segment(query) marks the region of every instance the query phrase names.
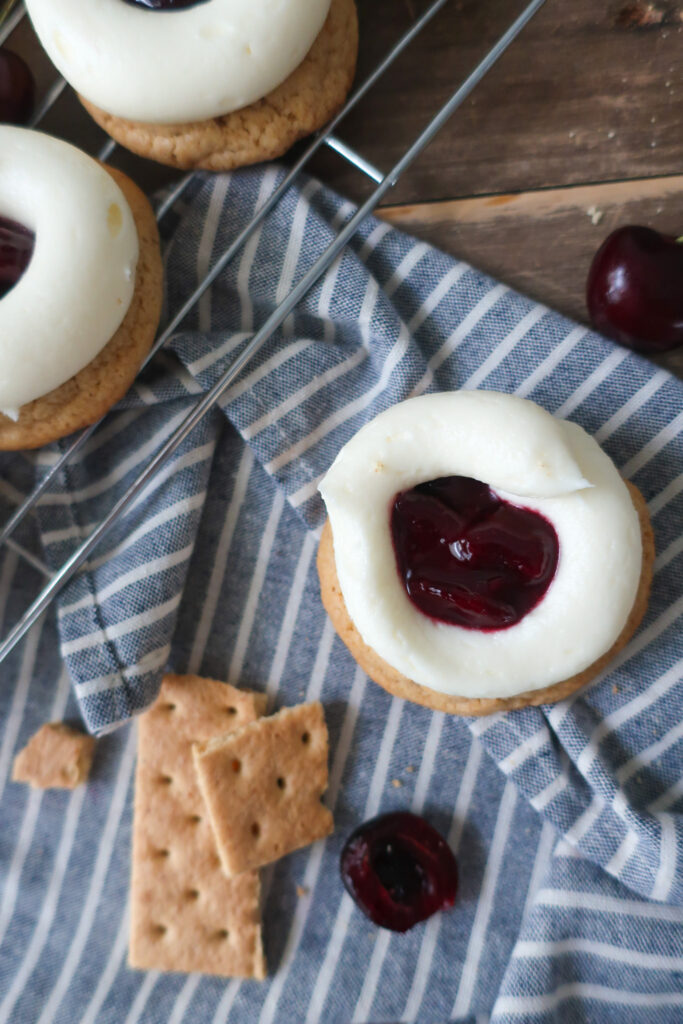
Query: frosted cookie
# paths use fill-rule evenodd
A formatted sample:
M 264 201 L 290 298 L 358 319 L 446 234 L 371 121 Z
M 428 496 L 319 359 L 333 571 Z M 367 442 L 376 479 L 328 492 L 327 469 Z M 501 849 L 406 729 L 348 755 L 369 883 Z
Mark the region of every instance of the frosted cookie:
M 279 157 L 299 139 L 321 128 L 343 105 L 355 73 L 358 44 L 357 14 L 354 0 L 285 0 L 278 4 L 254 4 L 252 0 L 207 0 L 172 9 L 167 0 L 154 12 L 138 0 L 92 0 L 86 6 L 78 0 L 62 0 L 58 11 L 52 0 L 29 0 L 27 7 L 40 40 L 60 72 L 73 85 L 91 116 L 118 142 L 139 155 L 176 167 L 220 171 Z
M 162 270 L 158 233 L 153 211 L 143 193 L 123 173 L 104 167 L 71 145 L 37 132 L 0 125 L 0 357 L 0 450 L 36 448 L 96 421 L 127 392 L 153 342 L 160 317 L 162 294 Z
M 556 420 L 533 403 L 493 392 L 458 392 L 414 398 L 381 413 L 344 447 L 320 486 L 330 516 L 319 547 L 318 566 L 323 602 L 340 637 L 369 676 L 395 695 L 450 713 L 474 715 L 560 700 L 594 678 L 629 640 L 646 610 L 655 548 L 644 499 L 634 486 L 626 484 L 596 442 L 575 424 Z

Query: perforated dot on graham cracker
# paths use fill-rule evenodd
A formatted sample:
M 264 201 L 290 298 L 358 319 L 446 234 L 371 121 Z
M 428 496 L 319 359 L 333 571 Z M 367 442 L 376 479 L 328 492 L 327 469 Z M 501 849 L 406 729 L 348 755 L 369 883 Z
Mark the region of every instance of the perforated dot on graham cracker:
M 216 681 L 193 676 L 165 676 L 157 702 L 138 720 L 138 757 L 135 794 L 129 963 L 138 968 L 260 978 L 266 977 L 261 940 L 259 875 L 251 871 L 231 881 L 222 871 L 213 836 L 195 778 L 191 750 L 193 741 L 204 741 L 254 720 L 264 708 L 264 698 Z
M 17 754 L 14 761 L 12 775 L 13 781 L 27 783 L 36 788 L 62 788 L 73 789 L 87 779 L 91 767 L 95 744 L 94 738 L 61 722 L 45 723 L 30 740 L 26 747 Z
M 193 750 L 198 783 L 206 805 L 224 870 L 229 877 L 241 876 L 242 872 L 253 870 L 329 834 L 333 828 L 332 814 L 321 802 L 328 780 L 328 737 L 321 703 L 315 703 L 282 709 L 278 714 L 255 721 L 227 736 L 193 744 Z

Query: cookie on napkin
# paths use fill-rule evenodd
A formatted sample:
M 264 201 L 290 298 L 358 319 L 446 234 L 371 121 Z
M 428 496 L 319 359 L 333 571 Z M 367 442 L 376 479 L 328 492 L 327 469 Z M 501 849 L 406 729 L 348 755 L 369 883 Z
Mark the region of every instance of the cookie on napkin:
M 328 737 L 322 705 L 317 702 L 282 709 L 279 713 L 253 722 L 229 735 L 194 744 L 193 750 L 198 783 L 208 811 L 224 870 L 229 877 L 241 876 L 242 872 L 253 870 L 329 834 L 333 828 L 332 813 L 320 802 L 328 781 Z

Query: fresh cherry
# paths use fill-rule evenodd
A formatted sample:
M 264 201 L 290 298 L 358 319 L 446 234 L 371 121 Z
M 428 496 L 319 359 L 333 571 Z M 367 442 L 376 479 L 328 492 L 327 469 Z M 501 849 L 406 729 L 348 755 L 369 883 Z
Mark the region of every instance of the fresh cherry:
M 342 851 L 340 863 L 341 876 L 346 889 L 359 907 L 376 925 L 402 933 L 440 910 L 452 907 L 456 899 L 458 877 L 456 860 L 450 848 L 440 834 L 423 819 L 409 812 L 394 812 L 373 819 L 360 826 L 348 839 Z
M 152 10 L 172 10 L 181 9 L 197 5 L 199 3 L 207 2 L 207 0 L 126 0 L 127 3 L 147 9 Z
M 658 353 L 683 345 L 683 239 L 665 235 L 647 227 L 629 225 L 616 230 L 607 237 L 593 259 L 587 280 L 587 305 L 592 322 L 598 330 L 623 345 L 648 353 Z
M 22 125 L 27 123 L 33 110 L 35 90 L 33 77 L 26 63 L 16 54 L 7 50 L 0 50 L 0 123 L 7 123 Z
M 33 251 L 35 239 L 33 233 L 24 227 L 0 215 L 0 299 L 15 285 L 26 269 L 30 261 Z
M 427 482 L 396 496 L 391 511 L 391 530 L 398 570 L 410 599 L 422 613 L 434 619 L 467 628 L 490 631 L 508 628 L 521 620 L 543 597 L 555 574 L 559 555 L 559 542 L 553 526 L 540 514 L 504 501 L 488 485 L 470 478 L 454 476 Z

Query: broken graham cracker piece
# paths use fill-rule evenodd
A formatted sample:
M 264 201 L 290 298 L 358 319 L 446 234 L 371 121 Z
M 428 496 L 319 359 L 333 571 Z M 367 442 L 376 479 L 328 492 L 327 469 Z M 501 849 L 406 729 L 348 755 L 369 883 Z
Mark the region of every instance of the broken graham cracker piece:
M 261 940 L 259 877 L 254 871 L 233 880 L 226 878 L 221 868 L 213 835 L 196 782 L 191 750 L 192 742 L 207 740 L 252 721 L 265 709 L 265 697 L 215 681 L 193 676 L 166 675 L 157 702 L 138 720 L 138 755 L 135 790 L 129 963 L 132 967 L 264 979 L 266 972 Z
M 95 744 L 95 738 L 62 722 L 45 723 L 30 740 L 26 747 L 16 755 L 13 766 L 12 777 L 14 781 L 27 783 L 38 789 L 57 788 L 74 789 L 88 778 L 92 762 Z
M 196 743 L 193 750 L 198 782 L 210 818 L 223 868 L 229 877 L 241 876 L 241 872 L 255 869 L 329 834 L 333 828 L 332 813 L 320 802 L 328 781 L 328 735 L 321 704 L 316 702 L 282 709 L 279 713 L 253 722 L 227 736 Z

